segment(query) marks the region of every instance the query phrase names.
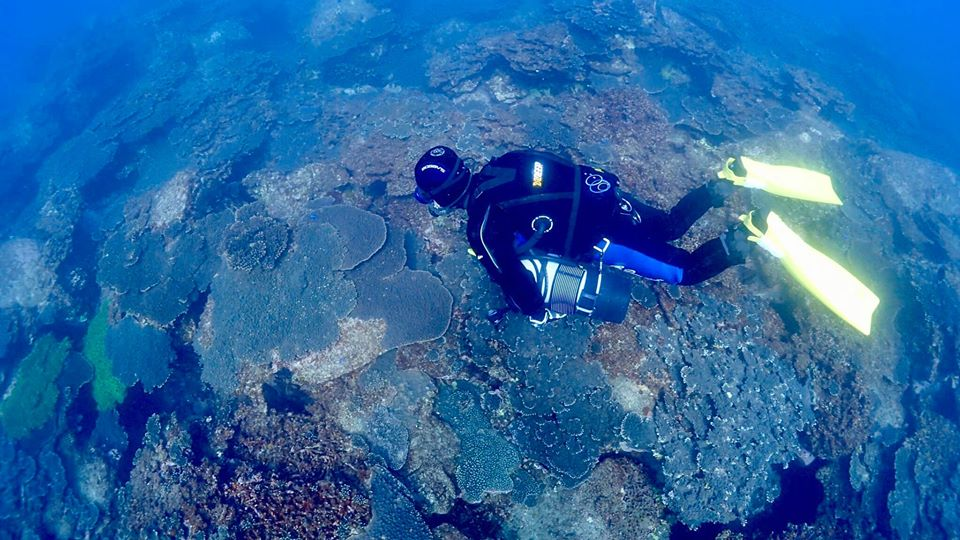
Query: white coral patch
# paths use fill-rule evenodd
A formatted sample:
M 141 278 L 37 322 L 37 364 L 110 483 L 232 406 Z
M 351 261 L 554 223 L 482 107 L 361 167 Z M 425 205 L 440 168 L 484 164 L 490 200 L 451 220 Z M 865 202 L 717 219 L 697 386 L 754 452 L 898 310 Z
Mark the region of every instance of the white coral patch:
M 52 270 L 46 267 L 40 249 L 34 240 L 26 238 L 15 238 L 0 244 L 0 309 L 17 305 L 24 307 L 36 307 L 47 301 L 54 287 L 56 276 Z
M 161 187 L 154 197 L 150 212 L 150 226 L 155 230 L 163 230 L 170 226 L 183 220 L 189 202 L 190 188 L 195 174 L 191 171 L 180 171 L 174 177 Z

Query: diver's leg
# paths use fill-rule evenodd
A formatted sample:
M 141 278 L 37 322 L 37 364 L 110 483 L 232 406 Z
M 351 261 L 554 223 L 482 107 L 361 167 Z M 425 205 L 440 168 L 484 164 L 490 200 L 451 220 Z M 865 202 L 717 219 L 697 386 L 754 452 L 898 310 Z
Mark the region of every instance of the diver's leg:
M 728 268 L 744 263 L 752 245 L 747 239 L 748 232 L 740 226 L 736 226 L 720 237 L 704 243 L 691 254 L 684 271 L 683 278 L 679 284 L 686 285 L 694 285 L 716 276 Z
M 700 283 L 717 275 L 728 268 L 743 263 L 751 245 L 746 239 L 746 231 L 739 226 L 725 233 L 723 237 L 710 240 L 691 253 L 665 242 L 646 239 L 635 236 L 622 237 L 614 236 L 609 238 L 610 243 L 603 255 L 604 264 L 622 267 L 644 277 L 682 285 L 692 285 Z
M 678 239 L 686 233 L 693 224 L 711 208 L 722 206 L 727 195 L 733 190 L 731 182 L 711 181 L 689 192 L 668 212 L 644 204 L 631 195 L 622 193 L 620 197 L 628 203 L 639 218 L 638 232 L 651 239 L 666 241 L 672 241 Z

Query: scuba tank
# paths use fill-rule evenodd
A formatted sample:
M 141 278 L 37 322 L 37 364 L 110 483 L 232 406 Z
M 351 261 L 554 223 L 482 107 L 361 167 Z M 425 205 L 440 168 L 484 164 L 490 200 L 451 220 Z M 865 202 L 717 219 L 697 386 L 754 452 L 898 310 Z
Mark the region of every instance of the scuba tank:
M 522 264 L 533 276 L 544 299 L 545 306 L 553 312 L 567 315 L 578 314 L 607 322 L 619 323 L 624 320 L 631 300 L 632 280 L 628 274 L 618 269 L 605 267 L 598 261 L 582 264 L 551 255 L 528 253 L 520 259 Z

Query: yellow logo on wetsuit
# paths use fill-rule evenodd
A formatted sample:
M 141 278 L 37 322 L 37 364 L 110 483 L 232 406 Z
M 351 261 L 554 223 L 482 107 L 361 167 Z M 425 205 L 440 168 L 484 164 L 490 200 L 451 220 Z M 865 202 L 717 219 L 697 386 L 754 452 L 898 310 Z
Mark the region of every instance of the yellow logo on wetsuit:
M 539 162 L 535 162 L 534 165 L 533 171 L 532 186 L 536 188 L 542 187 L 543 183 L 543 165 Z

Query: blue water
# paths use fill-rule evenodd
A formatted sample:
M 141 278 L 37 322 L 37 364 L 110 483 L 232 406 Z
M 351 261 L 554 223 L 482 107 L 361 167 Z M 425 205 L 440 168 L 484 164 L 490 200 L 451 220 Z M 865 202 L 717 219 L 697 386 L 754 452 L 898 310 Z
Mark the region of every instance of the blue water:
M 956 2 L 671 0 L 496 0 L 459 5 L 441 0 L 123 1 L 0 2 L 0 537 L 135 537 L 140 535 L 344 538 L 362 534 L 392 538 L 767 538 L 955 538 L 960 526 L 960 296 L 960 68 L 960 6 Z M 841 207 L 807 203 L 740 188 L 677 243 L 689 250 L 737 225 L 737 216 L 751 209 L 774 209 L 813 245 L 851 271 L 881 297 L 870 337 L 850 328 L 794 281 L 775 259 L 760 251 L 703 285 L 681 288 L 635 278 L 627 320 L 618 326 L 575 316 L 536 329 L 515 312 L 494 324 L 484 316 L 507 303 L 468 251 L 464 216 L 431 214 L 411 200 L 413 163 L 436 143 L 454 147 L 475 171 L 492 156 L 523 147 L 558 153 L 620 175 L 620 188 L 664 210 L 715 175 L 724 157 L 740 154 L 829 172 L 844 203 Z

